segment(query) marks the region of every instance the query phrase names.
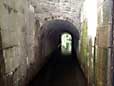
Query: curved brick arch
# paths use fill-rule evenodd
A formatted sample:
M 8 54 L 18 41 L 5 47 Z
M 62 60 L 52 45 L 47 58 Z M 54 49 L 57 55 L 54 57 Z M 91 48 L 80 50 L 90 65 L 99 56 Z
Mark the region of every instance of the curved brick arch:
M 45 75 L 45 73 L 47 74 L 48 68 L 52 67 L 56 68 L 53 64 L 56 64 L 56 62 L 62 62 L 62 64 L 65 64 L 65 61 L 68 65 L 66 67 L 69 65 L 72 66 L 76 66 L 78 70 L 79 70 L 77 74 L 80 72 L 80 74 L 77 78 L 78 80 L 75 79 L 77 84 L 78 82 L 79 84 L 79 78 L 81 78 L 83 82 L 83 83 L 84 84 L 80 83 L 81 85 L 78 86 L 86 86 L 86 79 L 84 74 L 80 67 L 80 64 L 78 60 L 76 51 L 78 46 L 79 34 L 78 30 L 77 29 L 73 24 L 68 21 L 64 20 L 51 20 L 53 21 L 49 21 L 42 25 L 41 29 L 39 33 L 40 33 L 39 40 L 38 44 L 39 46 L 40 51 L 36 53 L 39 53 L 40 59 L 40 63 L 42 59 L 43 64 L 42 62 L 41 68 L 34 78 L 34 79 L 31 80 L 29 84 L 34 86 L 41 84 L 46 84 L 46 85 L 42 85 L 42 86 L 46 86 L 47 84 L 50 84 L 46 81 L 45 80 L 47 75 Z M 70 34 L 72 37 L 72 47 L 73 49 L 72 54 L 71 54 L 67 56 L 63 56 L 65 55 L 61 54 L 60 48 L 62 48 L 58 45 L 61 43 L 60 39 L 62 34 L 66 33 L 65 32 Z M 54 74 L 50 74 L 50 78 L 51 76 L 52 75 Z M 53 65 L 49 65 L 50 64 L 52 63 L 52 64 Z M 55 86 L 57 85 L 53 85 L 51 86 Z M 68 69 L 70 68 L 65 68 Z M 59 68 L 58 70 L 60 70 Z M 75 71 L 75 68 L 74 69 Z
M 65 16 L 57 15 L 52 15 L 54 16 L 49 16 L 44 18 L 44 22 L 56 20 L 61 20 L 68 21 L 73 24 L 75 24 L 75 21 L 69 17 Z
M 41 46 L 39 46 L 41 50 L 40 49 L 40 54 L 45 55 L 44 57 L 46 56 L 59 46 L 60 42 L 59 40 L 61 39 L 59 39 L 61 34 L 65 32 L 68 32 L 73 38 L 74 43 L 74 47 L 77 47 L 78 46 L 79 34 L 78 30 L 73 24 L 66 20 L 52 20 L 50 21 L 49 21 L 42 25 L 40 32 L 40 38 L 39 45 Z

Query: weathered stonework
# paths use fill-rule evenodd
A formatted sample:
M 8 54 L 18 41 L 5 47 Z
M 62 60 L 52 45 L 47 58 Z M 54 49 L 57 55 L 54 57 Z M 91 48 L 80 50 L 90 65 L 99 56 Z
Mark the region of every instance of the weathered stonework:
M 60 18 L 64 19 L 66 17 L 72 21 L 79 29 L 80 25 L 80 12 L 83 0 L 78 0 L 80 1 L 76 0 L 36 0 L 38 1 L 34 0 L 31 0 L 31 5 L 35 8 L 35 12 L 36 16 L 40 19 L 41 24 L 44 22 L 45 18 L 50 18 L 54 17 L 56 19 L 62 19 Z
M 98 22 L 97 27 L 96 42 L 96 47 L 97 45 L 96 53 L 97 51 L 96 56 L 96 68 L 95 66 L 96 72 L 96 86 L 111 86 L 110 80 L 109 76 L 110 78 L 110 60 L 109 62 L 110 58 L 109 53 L 110 42 L 110 38 L 111 24 L 111 11 L 112 1 L 110 0 L 106 0 L 102 2 L 99 2 L 99 0 L 98 1 Z
M 0 83 L 2 83 L 2 86 L 25 86 L 25 85 L 31 78 L 40 68 L 42 64 L 43 60 L 40 55 L 39 53 L 40 49 L 41 46 L 38 44 L 40 40 L 39 41 L 40 33 L 40 28 L 42 24 L 49 20 L 58 19 L 65 19 L 70 21 L 76 25 L 79 29 L 80 25 L 79 23 L 80 21 L 80 8 L 82 3 L 81 0 L 70 0 L 72 2 L 69 2 L 69 0 L 62 0 L 59 3 L 59 0 L 1 0 L 0 3 Z
M 83 47 L 81 52 L 80 50 L 81 55 L 86 54 L 82 51 L 85 49 L 86 50 L 90 50 L 88 51 L 87 51 L 86 55 L 87 61 L 85 58 L 85 62 L 84 66 L 87 66 L 84 71 L 88 70 L 88 73 L 85 72 L 88 77 L 88 83 L 90 83 L 90 81 L 93 85 L 98 86 L 111 86 L 111 76 L 110 71 L 112 71 L 110 65 L 111 65 L 110 60 L 110 43 L 111 39 L 110 41 L 111 29 L 111 25 L 112 19 L 111 21 L 112 16 L 111 14 L 112 4 L 112 0 L 97 0 L 97 21 L 96 36 L 93 40 L 95 41 L 91 44 L 89 44 L 89 39 L 87 44 L 85 44 L 87 43 L 83 43 L 86 42 L 86 40 L 83 42 L 84 41 L 81 41 L 84 46 L 89 46 L 88 48 L 84 48 L 83 45 L 79 45 L 82 47 Z M 86 16 L 86 11 L 83 11 L 87 8 L 82 8 L 82 31 L 80 32 L 83 32 L 83 27 L 84 29 L 83 25 L 85 20 L 89 20 L 88 19 Z M 86 36 L 83 37 L 87 38 Z M 81 38 L 83 38 L 82 35 Z M 84 57 L 85 56 L 81 57 L 84 58 Z M 92 27 L 91 29 L 93 29 Z M 92 86 L 91 84 L 90 86 Z M 94 19 L 93 20 L 94 22 Z M 86 28 L 85 29 L 86 31 Z
M 29 2 L 26 0 L 18 0 L 20 1 L 14 0 L 1 0 L 0 3 L 0 26 L 2 42 L 2 46 L 0 49 L 2 49 L 3 53 L 3 57 L 4 65 L 2 61 L 0 64 L 4 66 L 1 66 L 0 70 L 3 71 L 0 75 L 0 78 L 4 81 L 4 85 L 2 86 L 18 86 L 16 85 L 22 86 L 23 83 L 26 78 L 27 69 L 29 69 L 29 67 L 30 63 L 34 62 L 34 49 L 35 41 L 34 41 L 36 26 L 35 28 L 35 23 L 34 14 L 30 11 L 29 6 Z M 3 70 L 4 68 L 4 72 Z

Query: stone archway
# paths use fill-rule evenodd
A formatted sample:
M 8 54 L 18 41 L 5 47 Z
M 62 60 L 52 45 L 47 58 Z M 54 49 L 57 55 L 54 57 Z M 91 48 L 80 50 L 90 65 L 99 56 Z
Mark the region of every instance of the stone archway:
M 60 43 L 59 38 L 60 40 L 60 35 L 65 32 L 66 32 L 72 35 L 72 36 L 74 40 L 75 48 L 77 48 L 78 44 L 79 37 L 79 33 L 77 29 L 73 24 L 66 20 L 53 20 L 49 21 L 43 25 L 42 25 L 40 33 L 40 37 L 38 38 L 42 41 L 39 41 L 39 44 L 43 46 L 43 47 L 40 46 L 42 50 L 43 56 L 45 53 L 45 57 L 46 56 L 56 48 Z M 47 49 L 49 49 L 50 47 L 51 49 L 47 51 Z
M 42 67 L 35 77 L 34 78 L 30 83 L 29 85 L 36 86 L 38 85 L 43 86 L 62 86 L 60 85 L 61 83 L 63 84 L 66 86 L 71 86 L 72 83 L 74 86 L 77 84 L 79 85 L 77 86 L 86 86 L 86 80 L 84 74 L 81 69 L 80 65 L 77 59 L 77 56 L 76 51 L 78 46 L 79 34 L 79 33 L 75 26 L 71 23 L 67 21 L 63 20 L 51 20 L 53 21 L 49 21 L 42 26 L 40 31 L 40 35 L 38 39 L 41 40 L 38 42 L 40 51 L 38 52 L 40 57 L 40 60 L 44 60 L 42 62 Z M 62 48 L 60 47 L 61 41 L 61 36 L 64 32 L 71 34 L 72 38 L 72 54 L 68 55 L 62 55 L 60 49 Z M 61 78 L 56 79 L 59 75 Z M 60 79 L 64 77 L 64 80 L 62 80 Z M 60 72 L 59 74 L 57 73 Z M 82 82 L 83 80 L 83 84 Z M 69 83 L 66 83 L 67 82 Z

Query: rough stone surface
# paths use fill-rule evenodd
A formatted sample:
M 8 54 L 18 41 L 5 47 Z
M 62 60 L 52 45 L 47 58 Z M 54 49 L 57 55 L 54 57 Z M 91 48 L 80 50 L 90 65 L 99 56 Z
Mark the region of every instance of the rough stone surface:
M 42 59 L 39 54 L 40 48 L 38 44 L 38 42 L 41 41 L 37 38 L 40 36 L 39 27 L 40 26 L 45 22 L 49 20 L 56 19 L 65 19 L 70 21 L 76 25 L 79 29 L 80 25 L 79 23 L 80 21 L 80 9 L 83 0 L 1 0 L 0 3 L 0 48 L 0 83 L 2 83 L 2 86 L 22 86 L 32 77 L 36 70 L 40 69 L 41 63 L 42 63 Z
M 109 70 L 110 72 L 110 56 L 108 55 L 109 51 L 110 43 L 110 39 L 111 23 L 111 11 L 112 1 L 110 0 L 106 0 L 102 2 L 99 2 L 99 0 L 98 1 L 98 22 L 97 27 L 96 42 L 96 47 L 97 45 L 96 53 L 97 51 L 96 56 L 96 68 L 95 66 L 96 70 L 96 86 L 111 86 L 111 82 L 110 78 L 111 80 L 110 75 L 111 77 Z
M 49 19 L 53 17 L 56 19 L 61 19 L 70 18 L 68 19 L 75 23 L 78 28 L 80 27 L 79 22 L 80 24 L 80 13 L 81 7 L 83 4 L 82 5 L 83 0 L 31 0 L 31 4 L 35 9 L 36 16 L 41 20 L 41 23 L 44 22 L 45 18 L 48 18 Z
M 83 56 L 81 60 L 84 60 L 85 62 L 84 66 L 87 66 L 84 70 L 86 74 L 88 77 L 88 83 L 91 82 L 92 82 L 93 86 L 95 83 L 95 86 L 111 86 L 111 81 L 112 77 L 111 72 L 112 71 L 110 65 L 111 65 L 110 58 L 110 48 L 108 47 L 112 47 L 110 45 L 111 25 L 112 20 L 111 22 L 112 16 L 111 12 L 112 10 L 112 0 L 97 0 L 97 20 L 96 37 L 96 44 L 94 41 L 94 46 L 92 42 L 92 45 L 86 44 L 85 42 L 88 40 L 89 43 L 89 40 L 87 38 L 88 36 L 87 37 L 83 34 L 86 39 L 86 40 L 80 42 L 82 43 L 79 44 L 83 43 L 82 44 L 84 43 L 84 45 L 85 46 L 88 46 L 89 45 L 90 49 L 82 46 L 82 45 L 79 46 L 83 47 L 82 49 L 83 50 L 79 52 L 82 53 L 79 55 L 83 55 L 84 54 L 83 51 L 84 49 L 86 50 L 87 49 L 86 57 Z M 84 20 L 89 20 L 86 17 L 85 13 L 84 13 L 84 9 L 86 9 L 86 8 L 82 8 L 82 14 L 84 15 L 80 16 L 82 17 L 82 27 L 81 30 L 82 28 L 81 34 L 84 30 L 83 31 L 84 26 L 83 28 L 84 21 L 83 23 Z M 81 38 L 83 38 L 82 35 Z M 92 27 L 91 29 L 93 29 Z M 84 63 L 83 61 L 82 63 Z M 87 73 L 86 71 L 87 69 Z M 87 59 L 84 59 L 85 58 Z
M 23 86 L 21 85 L 24 80 L 25 76 L 26 78 L 27 69 L 29 68 L 29 64 L 33 62 L 34 58 L 34 41 L 36 27 L 35 29 L 35 23 L 34 14 L 30 11 L 29 6 L 29 2 L 26 0 L 18 0 L 20 1 L 14 0 L 1 0 L 0 3 L 0 26 L 2 42 L 2 47 L 0 49 L 4 50 L 3 51 L 3 57 L 0 58 L 3 58 L 4 63 L 3 65 L 3 62 L 0 62 L 0 66 L 1 64 L 4 66 L 1 66 L 0 70 L 4 73 L 0 74 L 0 79 L 1 77 L 4 81 L 4 86 L 18 86 L 16 85 Z M 4 68 L 4 72 L 3 70 Z

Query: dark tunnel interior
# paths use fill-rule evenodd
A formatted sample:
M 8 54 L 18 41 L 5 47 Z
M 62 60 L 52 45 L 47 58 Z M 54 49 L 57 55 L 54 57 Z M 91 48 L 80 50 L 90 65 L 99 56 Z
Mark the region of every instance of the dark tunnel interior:
M 76 54 L 78 47 L 79 33 L 77 28 L 71 23 L 65 20 L 52 20 L 54 21 L 49 21 L 42 26 L 41 29 L 41 37 L 40 35 L 41 41 L 40 40 L 41 50 L 41 56 L 46 59 L 45 63 L 37 74 L 30 82 L 28 85 L 29 86 L 87 86 L 87 79 L 86 79 L 84 74 L 80 66 L 80 64 L 77 58 L 77 52 Z M 61 35 L 66 32 L 70 34 L 72 38 L 72 45 L 71 43 L 72 49 L 71 54 L 66 55 L 61 52 Z

